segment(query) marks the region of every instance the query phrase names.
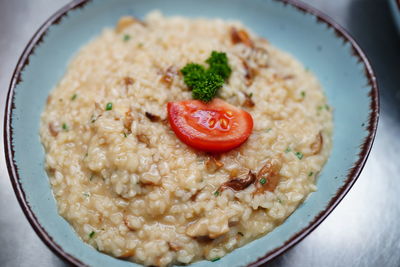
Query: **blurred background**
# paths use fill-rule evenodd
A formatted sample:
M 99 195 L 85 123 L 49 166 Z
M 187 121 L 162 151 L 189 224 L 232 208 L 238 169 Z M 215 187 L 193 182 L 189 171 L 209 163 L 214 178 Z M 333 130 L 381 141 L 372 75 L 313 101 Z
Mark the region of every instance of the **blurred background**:
M 396 29 L 389 5 L 389 0 L 305 0 L 304 2 L 318 9 L 332 18 L 349 32 L 359 44 L 370 60 L 375 71 L 380 89 L 381 115 L 375 143 L 363 172 L 351 191 L 326 220 L 313 232 L 297 245 L 271 262 L 266 266 L 400 266 L 400 141 L 400 28 Z M 41 241 L 30 226 L 18 204 L 10 183 L 4 160 L 3 143 L 1 138 L 0 174 L 0 266 L 67 266 L 50 251 Z M 0 119 L 4 116 L 5 99 L 11 75 L 19 57 L 28 41 L 44 21 L 58 9 L 70 1 L 64 0 L 0 0 Z M 397 11 L 400 18 L 400 7 Z M 3 133 L 3 122 L 0 129 Z

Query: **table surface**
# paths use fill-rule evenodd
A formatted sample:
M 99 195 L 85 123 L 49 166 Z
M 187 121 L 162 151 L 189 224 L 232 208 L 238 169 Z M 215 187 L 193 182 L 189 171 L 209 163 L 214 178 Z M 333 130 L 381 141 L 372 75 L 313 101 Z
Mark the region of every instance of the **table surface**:
M 381 98 L 381 115 L 376 140 L 368 161 L 359 179 L 347 196 L 324 222 L 301 242 L 286 253 L 273 260 L 268 266 L 400 266 L 400 206 L 398 201 L 400 192 L 400 161 L 398 155 L 400 149 L 400 34 L 394 26 L 387 0 L 309 0 L 305 2 L 326 13 L 350 32 L 367 54 L 377 75 Z M 4 158 L 4 153 L 0 150 L 0 266 L 67 266 L 52 253 L 41 241 L 30 226 L 18 204 L 9 180 Z M 24 47 L 39 26 L 54 12 L 69 1 L 65 0 L 24 0 L 6 1 L 0 0 L 0 57 L 1 61 L 0 82 L 0 118 L 3 118 L 5 99 L 11 74 Z M 3 140 L 0 145 L 3 151 Z M 0 132 L 3 132 L 1 123 Z

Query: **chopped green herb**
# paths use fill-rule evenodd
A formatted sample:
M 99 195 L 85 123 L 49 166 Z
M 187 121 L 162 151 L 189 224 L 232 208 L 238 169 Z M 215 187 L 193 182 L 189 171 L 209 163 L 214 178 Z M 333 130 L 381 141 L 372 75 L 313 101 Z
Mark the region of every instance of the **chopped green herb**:
M 219 193 L 219 191 L 215 191 L 214 194 L 215 196 L 219 196 L 220 191 Z
M 223 85 L 225 80 L 227 80 L 230 75 L 232 71 L 228 64 L 228 59 L 226 53 L 213 51 L 210 56 L 205 62 L 209 64 L 209 68 L 207 69 L 203 66 L 199 64 L 194 63 L 190 63 L 180 70 L 183 75 L 185 84 L 192 90 L 192 96 L 194 99 L 198 99 L 204 102 L 209 102 L 216 95 L 218 91 Z
M 264 185 L 265 184 L 267 180 L 263 177 L 264 178 L 262 178 L 259 180 L 260 184 Z
M 301 91 L 301 97 L 305 98 L 304 97 L 306 96 L 306 92 L 305 91 Z
M 266 133 L 270 132 L 272 129 L 273 128 L 268 128 L 267 130 L 266 128 Z
M 248 96 L 251 98 L 253 96 L 253 92 L 251 92 Z
M 314 174 L 311 170 L 311 172 L 309 172 L 308 176 L 310 177 Z
M 324 106 L 326 110 L 330 110 L 330 108 L 328 104 L 324 104 L 326 105 Z
M 140 48 L 142 48 L 144 44 L 142 43 L 138 43 L 137 47 Z
M 323 106 L 318 106 L 317 109 L 319 111 L 321 111 L 323 108 Z
M 238 233 L 240 236 L 244 236 L 244 235 L 242 232 L 238 232 Z
M 281 204 L 284 202 L 279 198 L 278 197 L 278 202 Z
M 131 36 L 127 34 L 126 33 L 123 37 L 123 41 L 127 42 L 128 41 L 131 39 Z
M 285 151 L 285 153 L 287 153 L 291 152 L 291 148 L 289 146 Z
M 303 153 L 299 152 L 296 152 L 295 154 L 300 161 L 303 157 L 304 156 Z
M 91 121 L 91 123 L 94 123 L 96 120 L 97 119 L 93 117 Z
M 106 108 L 105 108 L 107 111 L 112 110 L 113 106 L 114 105 L 110 102 L 106 104 Z
M 86 197 L 89 197 L 91 195 L 89 193 L 85 192 L 82 194 Z
M 96 233 L 93 231 L 89 234 L 89 238 L 93 238 L 94 237 Z
M 62 128 L 64 131 L 68 131 L 68 125 L 65 123 L 62 124 Z
M 123 134 L 125 138 L 128 136 L 127 133 L 124 132 Z
M 77 94 L 74 94 L 71 98 L 71 100 L 75 100 L 77 98 Z
M 91 175 L 89 179 L 91 182 L 93 180 L 94 176 L 95 175 Z
M 212 261 L 210 262 L 214 262 L 220 260 L 220 258 L 218 257 L 210 260 Z

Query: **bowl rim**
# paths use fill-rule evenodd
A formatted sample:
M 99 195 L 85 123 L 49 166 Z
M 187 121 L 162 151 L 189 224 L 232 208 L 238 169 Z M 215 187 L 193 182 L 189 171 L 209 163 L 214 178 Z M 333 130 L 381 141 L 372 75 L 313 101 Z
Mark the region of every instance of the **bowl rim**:
M 366 127 L 368 134 L 360 147 L 361 149 L 357 159 L 347 175 L 347 177 L 342 187 L 338 189 L 328 204 L 308 225 L 285 241 L 283 245 L 267 252 L 265 255 L 253 261 L 247 266 L 258 266 L 271 260 L 289 249 L 299 242 L 315 229 L 333 210 L 344 197 L 354 184 L 359 176 L 365 164 L 371 150 L 376 134 L 379 117 L 379 92 L 375 74 L 367 57 L 360 47 L 349 33 L 331 18 L 313 7 L 298 0 L 273 0 L 294 7 L 299 11 L 316 17 L 317 23 L 322 23 L 334 30 L 337 37 L 350 44 L 353 54 L 364 67 L 365 76 L 368 81 L 370 104 L 370 110 L 368 124 Z M 48 18 L 35 33 L 26 46 L 18 61 L 11 78 L 6 98 L 6 103 L 4 117 L 4 126 L 3 130 L 5 158 L 9 176 L 17 199 L 25 215 L 33 229 L 45 244 L 58 256 L 63 260 L 76 266 L 88 266 L 72 255 L 64 251 L 53 239 L 40 224 L 38 220 L 28 204 L 25 193 L 21 185 L 17 166 L 14 159 L 12 119 L 13 110 L 15 109 L 14 96 L 14 90 L 18 84 L 22 81 L 21 74 L 26 66 L 29 64 L 29 57 L 33 53 L 35 48 L 41 43 L 48 30 L 52 25 L 60 23 L 61 19 L 68 14 L 69 11 L 83 7 L 93 0 L 75 0 L 70 3 L 65 5 Z M 399 7 L 400 9 L 400 0 L 397 0 Z

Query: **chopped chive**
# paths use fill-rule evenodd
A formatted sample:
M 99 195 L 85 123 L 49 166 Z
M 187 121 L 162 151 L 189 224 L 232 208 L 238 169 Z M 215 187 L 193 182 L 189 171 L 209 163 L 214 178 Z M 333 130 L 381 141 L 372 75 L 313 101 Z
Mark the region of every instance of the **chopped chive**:
M 91 182 L 93 179 L 94 175 L 91 175 L 89 179 Z
M 126 139 L 127 135 L 127 134 L 124 132 L 123 134 Z
M 89 197 L 90 196 L 89 193 L 85 192 L 83 194 L 85 197 Z
M 264 185 L 266 183 L 266 179 L 264 177 L 259 180 L 260 184 Z
M 253 96 L 253 92 L 251 92 L 248 96 L 251 98 Z
M 291 152 L 291 148 L 289 146 L 285 151 L 285 153 L 287 153 Z
M 279 198 L 278 197 L 278 202 L 281 204 L 284 202 Z
M 76 99 L 77 98 L 77 94 L 74 94 L 71 98 L 72 101 Z
M 240 236 L 244 236 L 244 235 L 242 232 L 238 232 L 238 233 Z
M 123 41 L 127 42 L 128 41 L 131 39 L 131 36 L 127 34 L 126 33 L 123 37 Z
M 325 109 L 329 111 L 330 109 L 329 105 L 327 104 L 325 104 L 324 108 L 325 106 Z
M 270 132 L 272 129 L 273 128 L 268 128 L 267 130 L 266 128 L 266 133 Z
M 296 152 L 295 154 L 300 161 L 303 157 L 304 156 L 303 153 L 299 152 Z
M 95 232 L 93 231 L 89 234 L 89 238 L 93 238 L 95 236 Z
M 138 48 L 142 48 L 143 47 L 143 43 L 139 43 L 137 46 Z
M 319 111 L 321 111 L 323 108 L 323 106 L 318 106 L 317 109 Z
M 112 110 L 113 106 L 114 105 L 110 102 L 106 104 L 106 109 L 107 111 Z
M 212 261 L 210 262 L 214 262 L 220 260 L 220 258 L 218 257 L 210 260 Z
M 62 124 L 62 128 L 64 131 L 68 131 L 68 125 L 65 123 Z
M 310 177 L 314 174 L 311 170 L 311 172 L 309 172 L 308 176 Z
M 219 191 L 215 191 L 214 194 L 215 196 L 219 196 Z
M 91 123 L 94 123 L 96 120 L 96 118 L 92 118 Z
M 305 98 L 304 97 L 306 96 L 306 92 L 305 91 L 301 91 L 301 97 Z

